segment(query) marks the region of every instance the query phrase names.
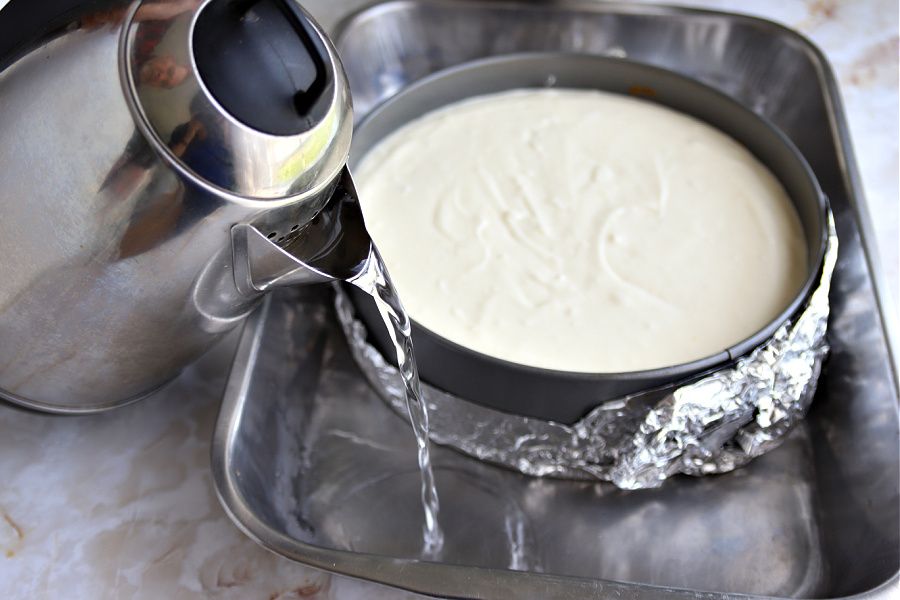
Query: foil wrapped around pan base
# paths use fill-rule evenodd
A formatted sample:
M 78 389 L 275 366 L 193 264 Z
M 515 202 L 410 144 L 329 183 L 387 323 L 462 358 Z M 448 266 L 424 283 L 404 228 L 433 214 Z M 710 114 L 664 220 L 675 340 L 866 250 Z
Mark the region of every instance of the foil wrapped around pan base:
M 768 341 L 732 364 L 689 381 L 639 393 L 603 403 L 573 426 L 497 411 L 454 396 L 423 383 L 422 392 L 429 411 L 430 439 L 482 460 L 534 476 L 609 481 L 623 489 L 657 488 L 667 477 L 679 473 L 696 476 L 728 472 L 777 447 L 807 411 L 813 397 L 821 368 L 829 349 L 826 338 L 830 284 L 839 248 L 833 218 L 829 211 L 827 244 L 819 284 L 797 316 L 779 328 Z M 366 327 L 354 317 L 353 305 L 338 286 L 336 297 L 337 314 L 354 358 L 369 382 L 396 413 L 408 419 L 404 387 L 397 369 L 366 341 Z

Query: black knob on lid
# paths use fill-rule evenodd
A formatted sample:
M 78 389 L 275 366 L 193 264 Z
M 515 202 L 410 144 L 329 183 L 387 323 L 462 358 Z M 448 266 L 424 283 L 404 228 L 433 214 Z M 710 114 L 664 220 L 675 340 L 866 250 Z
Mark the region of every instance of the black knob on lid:
M 253 129 L 276 135 L 295 135 L 307 131 L 324 117 L 330 105 L 334 74 L 327 50 L 298 5 L 291 0 L 213 0 L 203 8 L 196 21 L 192 39 L 193 51 L 199 76 L 217 102 L 236 119 Z

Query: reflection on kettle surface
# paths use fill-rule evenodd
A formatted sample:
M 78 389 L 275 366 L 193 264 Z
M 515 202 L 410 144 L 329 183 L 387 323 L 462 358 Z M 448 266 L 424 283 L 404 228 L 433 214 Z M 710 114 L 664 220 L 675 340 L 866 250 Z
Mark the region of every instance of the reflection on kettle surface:
M 197 175 L 206 181 L 217 182 L 226 189 L 231 189 L 235 183 L 233 179 L 234 165 L 229 153 L 225 150 L 228 146 L 227 132 L 223 125 L 225 120 L 222 114 L 211 114 L 203 110 L 204 98 L 198 93 L 190 103 L 190 119 L 174 128 L 169 140 L 169 147 L 176 156 Z
M 103 181 L 99 191 L 107 196 L 111 203 L 127 202 L 133 194 L 135 209 L 119 242 L 118 258 L 129 258 L 149 250 L 213 212 L 221 202 L 215 195 L 200 193 L 186 194 L 182 180 L 156 160 L 155 151 L 139 131 L 135 131 L 124 151 Z M 216 115 L 205 115 L 200 109 L 192 111 L 190 120 L 173 129 L 168 145 L 173 154 L 203 180 L 227 183 L 233 170 L 224 139 L 225 133 L 221 125 L 223 117 Z
M 124 259 L 139 256 L 160 245 L 174 234 L 176 225 L 182 214 L 184 208 L 180 184 L 176 183 L 170 190 L 160 189 L 154 184 L 145 190 L 147 200 L 139 202 L 140 208 L 134 212 L 121 235 L 118 245 L 117 259 Z
M 166 22 L 183 13 L 195 11 L 200 5 L 203 0 L 154 0 L 147 2 L 143 2 L 137 9 L 131 19 L 134 22 L 155 21 Z M 105 10 L 92 12 L 82 16 L 72 26 L 90 29 L 97 28 L 107 24 L 120 24 L 126 19 L 129 5 L 120 5 Z
M 353 121 L 347 78 L 330 42 L 295 0 L 167 0 L 132 3 L 118 0 L 111 10 L 72 16 L 71 25 L 34 39 L 0 73 L 0 139 L 18 142 L 0 145 L 0 233 L 5 257 L 0 266 L 0 397 L 32 408 L 63 413 L 101 410 L 146 396 L 175 376 L 241 322 L 270 286 L 333 280 L 339 276 L 305 264 L 302 258 L 328 255 L 316 243 L 368 256 L 368 239 L 363 228 L 353 229 L 365 243 L 334 244 L 342 235 L 321 230 L 343 222 L 330 216 L 357 211 L 345 166 Z M 217 65 L 221 52 L 194 61 L 197 48 L 206 48 L 224 35 L 245 68 Z M 306 60 L 289 60 L 269 43 L 276 38 L 293 54 L 307 52 Z M 253 90 L 251 111 L 231 96 L 245 87 Z M 327 209 L 312 230 L 306 227 L 327 205 Z M 252 4 L 254 19 L 242 18 Z M 349 255 L 348 265 L 366 259 Z
M 171 54 L 164 54 L 161 56 L 152 56 L 142 65 L 139 74 L 141 83 L 155 87 L 172 88 L 183 82 L 186 78 L 189 72 L 188 67 L 177 63 Z
M 184 61 L 179 61 L 169 52 L 158 53 L 157 49 L 172 23 L 172 19 L 186 13 L 190 13 L 200 5 L 199 0 L 163 0 L 158 2 L 142 4 L 136 11 L 132 20 L 141 23 L 134 32 L 135 63 L 138 68 L 138 79 L 141 84 L 171 89 L 185 81 L 190 74 L 190 69 Z
M 184 14 L 190 14 L 200 6 L 202 0 L 157 0 L 141 3 L 131 18 L 131 22 L 143 24 L 135 31 L 135 43 L 136 63 L 139 68 L 139 81 L 144 84 L 156 87 L 173 88 L 187 79 L 191 69 L 168 52 L 158 53 L 156 50 L 175 17 Z M 101 28 L 105 25 L 120 25 L 127 17 L 128 6 L 120 6 L 84 15 L 74 26 L 89 29 Z

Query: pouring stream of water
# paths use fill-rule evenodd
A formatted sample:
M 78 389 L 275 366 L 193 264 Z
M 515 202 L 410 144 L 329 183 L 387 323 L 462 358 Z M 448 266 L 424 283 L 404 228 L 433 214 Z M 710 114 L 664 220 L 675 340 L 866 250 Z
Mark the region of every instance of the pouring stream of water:
M 438 521 L 439 503 L 430 456 L 428 412 L 421 393 L 419 377 L 412 345 L 410 321 L 377 250 L 373 244 L 363 270 L 346 281 L 373 297 L 395 347 L 399 370 L 405 385 L 408 412 L 415 436 L 418 450 L 418 461 L 422 478 L 422 500 L 425 514 L 423 558 L 434 560 L 439 557 L 444 541 L 444 535 Z

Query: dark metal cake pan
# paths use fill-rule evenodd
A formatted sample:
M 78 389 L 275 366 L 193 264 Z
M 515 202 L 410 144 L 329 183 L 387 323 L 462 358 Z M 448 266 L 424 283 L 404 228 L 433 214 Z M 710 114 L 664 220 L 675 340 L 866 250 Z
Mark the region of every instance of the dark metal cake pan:
M 351 167 L 382 139 L 409 122 L 433 110 L 470 97 L 516 89 L 540 88 L 591 89 L 637 96 L 696 118 L 726 133 L 750 150 L 782 182 L 800 217 L 806 239 L 808 266 L 804 283 L 788 306 L 763 328 L 733 346 L 692 362 L 655 369 L 623 373 L 587 373 L 542 369 L 506 361 L 461 346 L 423 327 L 412 317 L 413 339 L 421 379 L 452 395 L 504 411 L 570 424 L 604 401 L 689 378 L 727 364 L 765 342 L 779 326 L 797 312 L 817 281 L 825 246 L 826 212 L 824 197 L 809 166 L 791 141 L 767 120 L 729 96 L 680 73 L 627 59 L 580 54 L 544 52 L 506 55 L 464 63 L 433 74 L 409 86 L 376 107 L 356 128 L 351 155 Z M 346 286 L 361 318 L 366 325 L 373 345 L 386 357 L 393 357 L 393 347 L 372 300 L 351 286 Z

